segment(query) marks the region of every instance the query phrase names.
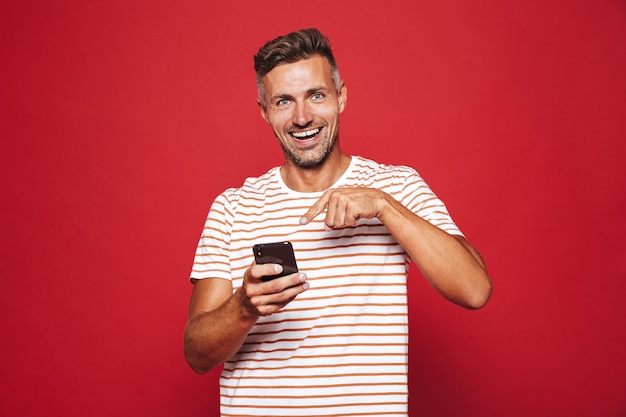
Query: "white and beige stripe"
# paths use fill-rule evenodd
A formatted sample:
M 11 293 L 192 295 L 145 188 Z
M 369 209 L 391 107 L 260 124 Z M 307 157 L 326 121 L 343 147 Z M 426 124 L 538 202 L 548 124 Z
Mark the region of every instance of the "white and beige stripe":
M 219 278 L 232 280 L 234 290 L 240 286 L 242 276 L 253 260 L 251 248 L 254 243 L 287 240 L 292 242 L 300 270 L 307 274 L 310 288 L 278 313 L 259 320 L 236 355 L 226 363 L 220 380 L 222 416 L 407 416 L 407 380 L 408 326 L 406 283 L 409 260 L 407 254 L 377 219 L 360 221 L 356 227 L 332 231 L 324 230 L 322 215 L 303 227 L 298 221 L 322 193 L 298 193 L 288 189 L 281 180 L 278 169 L 274 168 L 261 177 L 248 179 L 241 188 L 225 190 L 213 203 L 196 253 L 191 279 Z M 460 234 L 443 204 L 412 168 L 381 165 L 361 157 L 353 157 L 351 166 L 335 186 L 360 186 L 381 188 L 417 214 L 449 233 Z

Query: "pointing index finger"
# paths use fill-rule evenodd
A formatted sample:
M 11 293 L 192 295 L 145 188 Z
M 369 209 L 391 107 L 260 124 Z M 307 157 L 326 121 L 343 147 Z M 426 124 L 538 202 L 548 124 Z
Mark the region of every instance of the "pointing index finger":
M 329 190 L 322 195 L 309 209 L 303 216 L 300 220 L 300 225 L 306 225 L 311 221 L 318 215 L 323 212 L 326 208 L 328 201 Z

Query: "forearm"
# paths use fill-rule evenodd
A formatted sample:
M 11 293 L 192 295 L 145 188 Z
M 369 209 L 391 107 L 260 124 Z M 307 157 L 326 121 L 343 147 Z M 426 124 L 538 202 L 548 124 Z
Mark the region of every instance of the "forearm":
M 405 249 L 435 289 L 452 302 L 467 308 L 480 308 L 487 302 L 491 293 L 491 282 L 482 259 L 476 250 L 464 238 L 452 236 L 411 212 L 390 196 L 386 196 L 379 218 L 391 232 L 394 237 Z
M 191 367 L 198 373 L 206 372 L 234 356 L 244 342 L 245 338 L 260 316 L 266 316 L 277 312 L 309 287 L 304 273 L 295 273 L 264 282 L 260 279 L 265 276 L 270 276 L 283 271 L 279 264 L 269 264 L 257 265 L 254 261 L 250 268 L 245 271 L 242 284 L 233 295 L 233 286 L 230 281 L 219 279 L 201 279 L 195 285 L 190 299 L 189 318 L 184 334 L 184 350 L 186 358 Z
M 227 299 L 224 303 L 214 310 L 201 312 L 197 314 L 188 321 L 184 334 L 184 352 L 187 361 L 194 371 L 198 373 L 205 373 L 232 357 L 239 349 L 243 343 L 247 334 L 257 321 L 258 317 L 245 308 L 238 298 L 239 291 Z

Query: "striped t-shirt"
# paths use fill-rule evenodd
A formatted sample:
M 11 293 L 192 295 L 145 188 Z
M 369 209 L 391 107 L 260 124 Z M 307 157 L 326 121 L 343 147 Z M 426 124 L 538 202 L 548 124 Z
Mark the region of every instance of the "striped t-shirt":
M 240 286 L 244 272 L 253 261 L 252 244 L 287 240 L 292 242 L 299 269 L 307 274 L 310 288 L 277 313 L 259 319 L 236 355 L 225 363 L 220 382 L 221 416 L 407 416 L 407 378 L 408 334 L 406 287 L 409 257 L 378 219 L 362 220 L 354 227 L 330 231 L 324 230 L 323 212 L 307 225 L 300 225 L 299 219 L 323 193 L 302 193 L 291 190 L 283 183 L 278 167 L 259 177 L 247 179 L 241 188 L 228 189 L 216 198 L 212 205 L 198 246 L 191 276 L 192 280 L 211 278 L 232 280 L 234 291 Z M 448 233 L 462 235 L 445 207 L 414 169 L 408 167 L 383 165 L 355 156 L 347 170 L 333 187 L 375 187 L 389 194 L 410 210 Z

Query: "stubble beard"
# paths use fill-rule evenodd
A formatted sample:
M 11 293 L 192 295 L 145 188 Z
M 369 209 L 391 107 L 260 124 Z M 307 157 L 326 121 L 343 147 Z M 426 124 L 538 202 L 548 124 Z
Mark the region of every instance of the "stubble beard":
M 286 160 L 290 161 L 298 167 L 304 169 L 314 169 L 320 167 L 329 157 L 332 153 L 334 147 L 338 145 L 339 129 L 338 125 L 332 141 L 325 138 L 312 149 L 295 150 L 288 147 L 279 140 Z

